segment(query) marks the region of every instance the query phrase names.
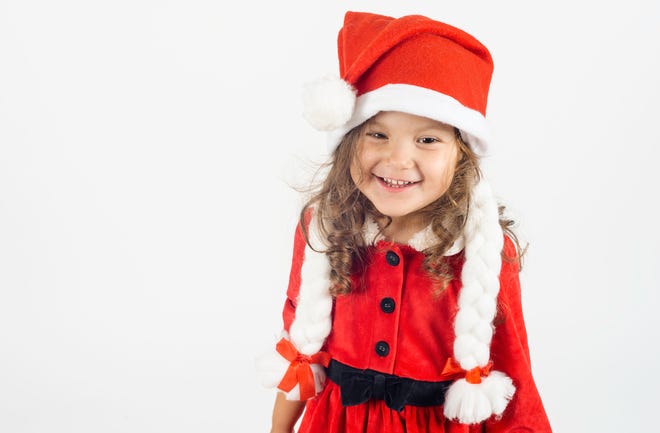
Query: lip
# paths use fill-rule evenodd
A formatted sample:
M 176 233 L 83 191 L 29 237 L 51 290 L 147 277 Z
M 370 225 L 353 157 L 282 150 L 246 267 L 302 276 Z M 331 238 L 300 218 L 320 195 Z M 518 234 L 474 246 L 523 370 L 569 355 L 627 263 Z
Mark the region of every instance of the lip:
M 414 182 L 404 186 L 400 186 L 396 187 L 392 186 L 383 180 L 383 177 L 374 175 L 379 185 L 387 191 L 394 193 L 400 193 L 409 190 L 419 184 L 422 181 L 411 181 Z

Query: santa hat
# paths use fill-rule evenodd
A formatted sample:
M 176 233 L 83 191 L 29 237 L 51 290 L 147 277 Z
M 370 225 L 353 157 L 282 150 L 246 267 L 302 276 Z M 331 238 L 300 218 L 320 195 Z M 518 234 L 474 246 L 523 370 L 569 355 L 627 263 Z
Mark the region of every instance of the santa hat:
M 476 39 L 458 28 L 418 15 L 405 16 L 397 19 L 368 13 L 346 12 L 344 25 L 338 36 L 338 48 L 340 76 L 327 76 L 307 85 L 303 94 L 304 110 L 303 115 L 310 124 L 319 130 L 328 131 L 328 147 L 331 152 L 347 132 L 381 111 L 400 111 L 429 118 L 455 126 L 477 154 L 486 154 L 490 137 L 489 127 L 485 117 L 488 93 L 493 69 L 492 59 L 488 49 Z
M 339 59 L 342 79 L 324 78 L 307 90 L 305 117 L 320 129 L 330 131 L 330 149 L 334 149 L 344 134 L 380 111 L 399 111 L 431 118 L 457 127 L 476 153 L 485 154 L 489 139 L 485 114 L 488 90 L 493 64 L 488 50 L 473 37 L 458 29 L 422 16 L 406 16 L 398 19 L 366 13 L 348 12 L 339 35 Z M 498 294 L 503 236 L 499 223 L 498 206 L 486 181 L 482 178 L 470 191 L 469 210 L 461 239 L 465 258 L 461 276 L 462 283 L 454 325 L 454 356 L 447 365 L 465 373 L 449 387 L 445 397 L 444 412 L 447 417 L 466 424 L 478 423 L 492 416 L 502 414 L 515 390 L 511 379 L 502 372 L 491 371 L 490 350 Z M 308 398 L 323 388 L 325 377 L 322 366 L 328 359 L 320 351 L 332 327 L 332 298 L 330 294 L 330 265 L 323 251 L 325 244 L 319 234 L 316 221 L 313 217 L 308 228 L 309 240 L 301 270 L 301 283 L 295 318 L 290 328 L 290 335 L 285 335 L 274 352 L 261 357 L 258 362 L 263 384 L 284 390 L 290 399 Z

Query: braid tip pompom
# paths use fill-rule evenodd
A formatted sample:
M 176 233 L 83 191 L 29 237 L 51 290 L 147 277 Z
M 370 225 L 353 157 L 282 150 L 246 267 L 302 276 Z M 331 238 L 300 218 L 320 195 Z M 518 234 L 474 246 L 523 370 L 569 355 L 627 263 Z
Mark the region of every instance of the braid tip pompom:
M 449 419 L 456 420 L 464 424 L 476 424 L 484 421 L 493 415 L 501 416 L 516 390 L 510 377 L 501 372 L 493 371 L 486 377 L 482 378 L 481 383 L 476 384 L 468 382 L 465 378 L 457 380 L 451 385 L 445 395 L 444 414 Z
M 284 357 L 281 353 L 276 350 L 270 350 L 255 358 L 255 365 L 258 378 L 263 387 L 273 389 L 277 389 L 285 394 L 287 400 L 301 400 L 300 389 L 299 383 L 288 391 L 284 390 L 280 387 L 284 378 L 291 367 L 292 362 Z M 315 363 L 309 363 L 313 377 L 315 395 L 321 392 L 325 386 L 326 376 L 325 369 L 323 365 Z M 288 340 L 288 333 L 282 332 L 283 338 Z

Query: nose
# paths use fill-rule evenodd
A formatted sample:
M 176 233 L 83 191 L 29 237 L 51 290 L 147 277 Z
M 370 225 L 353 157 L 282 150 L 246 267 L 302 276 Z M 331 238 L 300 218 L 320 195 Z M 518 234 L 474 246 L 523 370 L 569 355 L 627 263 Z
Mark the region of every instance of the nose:
M 414 167 L 413 154 L 414 148 L 407 142 L 400 140 L 390 140 L 389 153 L 387 159 L 387 163 L 396 168 L 401 169 L 406 169 Z

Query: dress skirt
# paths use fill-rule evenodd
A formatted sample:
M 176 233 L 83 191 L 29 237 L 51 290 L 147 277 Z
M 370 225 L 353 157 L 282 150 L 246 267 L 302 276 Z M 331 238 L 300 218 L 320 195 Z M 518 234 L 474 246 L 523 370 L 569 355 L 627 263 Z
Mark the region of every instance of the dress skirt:
M 441 433 L 474 433 L 483 431 L 483 425 L 468 426 L 450 421 L 445 418 L 443 412 L 443 406 L 431 406 L 425 407 L 405 406 L 401 412 L 390 409 L 383 400 L 370 400 L 362 404 L 346 407 L 342 405 L 339 386 L 328 379 L 326 385 L 321 393 L 307 402 L 305 412 L 298 433 Z

